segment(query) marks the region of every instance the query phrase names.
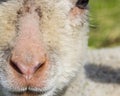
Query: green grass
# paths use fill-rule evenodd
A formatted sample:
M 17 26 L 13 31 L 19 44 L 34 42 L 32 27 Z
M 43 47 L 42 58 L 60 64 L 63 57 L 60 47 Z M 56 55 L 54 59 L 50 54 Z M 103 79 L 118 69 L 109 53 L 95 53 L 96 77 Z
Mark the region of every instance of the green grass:
M 119 10 L 120 6 L 120 0 L 90 0 L 90 31 L 89 36 L 90 34 L 89 42 L 89 46 L 93 48 L 110 47 L 111 47 L 115 46 L 120 45 L 120 8 Z

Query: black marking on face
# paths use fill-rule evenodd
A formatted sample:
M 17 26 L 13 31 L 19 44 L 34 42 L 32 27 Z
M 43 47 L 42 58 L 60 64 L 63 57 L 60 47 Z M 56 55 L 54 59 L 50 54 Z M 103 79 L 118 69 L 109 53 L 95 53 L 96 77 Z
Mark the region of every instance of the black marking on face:
M 25 13 L 30 13 L 30 14 L 34 11 L 38 13 L 39 17 L 42 17 L 41 9 L 40 6 L 36 6 L 35 1 L 33 0 L 24 0 L 23 7 L 22 7 L 17 11 L 18 17 L 25 15 Z
M 41 19 L 42 15 L 42 12 L 40 7 L 36 8 L 35 10 L 38 14 Z

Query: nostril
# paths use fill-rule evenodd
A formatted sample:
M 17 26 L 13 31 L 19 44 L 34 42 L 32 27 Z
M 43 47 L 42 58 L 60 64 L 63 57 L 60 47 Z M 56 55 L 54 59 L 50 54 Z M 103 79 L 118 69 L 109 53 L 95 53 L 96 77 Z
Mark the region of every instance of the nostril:
M 17 63 L 10 59 L 10 64 L 14 70 L 16 70 L 18 73 L 23 74 L 23 73 L 18 66 Z
M 36 66 L 34 68 L 34 72 L 36 72 L 41 68 L 42 68 L 45 63 L 44 61 L 44 63 L 40 63 Z
M 13 58 L 10 58 L 9 63 L 13 70 L 14 70 L 18 73 L 25 76 L 31 76 L 37 72 L 37 71 L 42 70 L 44 65 L 45 65 L 46 61 L 43 60 L 43 61 L 39 63 L 39 62 L 35 64 L 36 63 L 30 64 L 22 63 L 18 60 L 14 60 Z

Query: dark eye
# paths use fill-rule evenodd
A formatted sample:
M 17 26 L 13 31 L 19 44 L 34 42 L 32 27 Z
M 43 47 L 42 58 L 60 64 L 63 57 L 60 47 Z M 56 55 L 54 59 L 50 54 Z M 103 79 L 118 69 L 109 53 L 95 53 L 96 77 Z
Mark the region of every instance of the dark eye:
M 78 0 L 76 4 L 76 6 L 82 9 L 86 9 L 88 4 L 89 0 Z
M 8 1 L 6 0 L 0 0 L 0 3 Z

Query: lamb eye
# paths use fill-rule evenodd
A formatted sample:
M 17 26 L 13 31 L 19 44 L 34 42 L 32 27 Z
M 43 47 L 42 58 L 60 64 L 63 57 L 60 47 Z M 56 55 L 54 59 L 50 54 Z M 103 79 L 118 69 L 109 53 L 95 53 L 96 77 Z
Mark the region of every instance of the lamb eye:
M 6 0 L 0 0 L 0 3 L 8 1 Z
M 76 4 L 77 7 L 81 9 L 86 9 L 88 4 L 89 0 L 78 0 Z

